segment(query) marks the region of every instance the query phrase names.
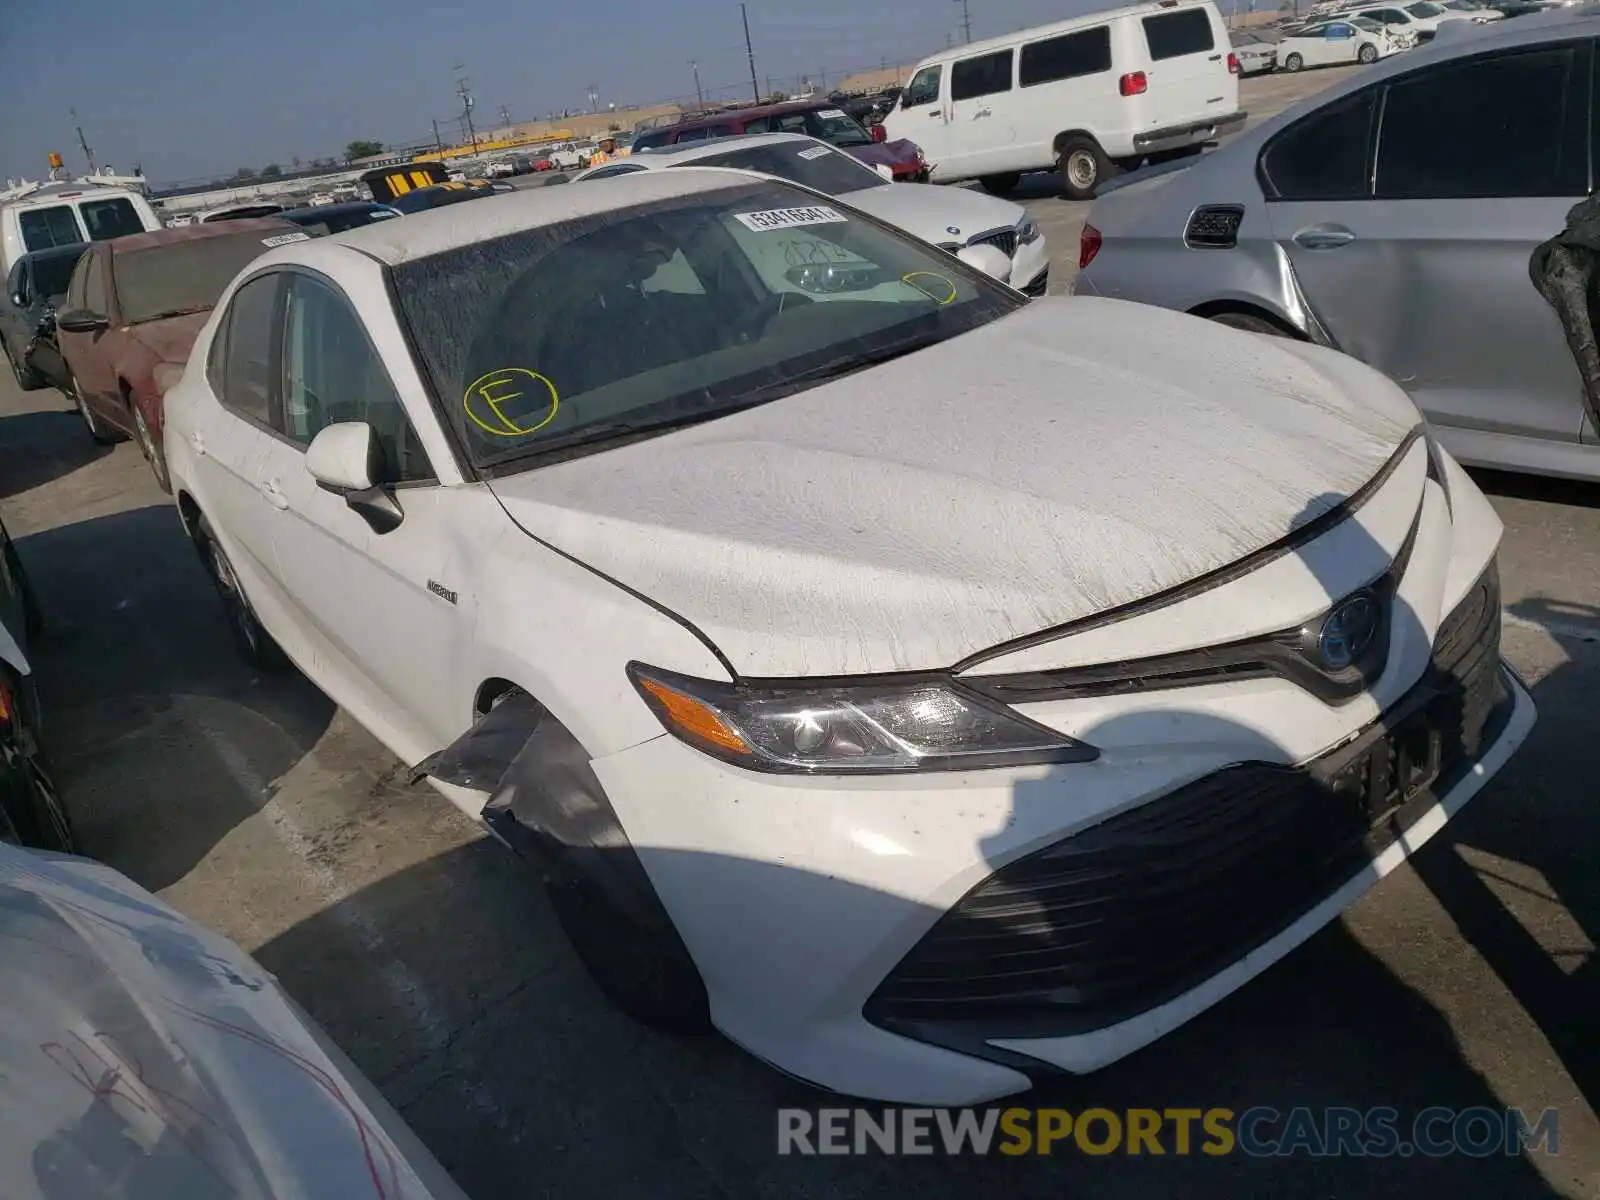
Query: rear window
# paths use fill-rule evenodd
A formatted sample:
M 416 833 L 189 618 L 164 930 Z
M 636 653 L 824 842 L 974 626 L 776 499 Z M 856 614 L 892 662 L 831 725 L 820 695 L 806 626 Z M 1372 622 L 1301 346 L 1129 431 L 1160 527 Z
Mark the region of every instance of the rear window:
M 33 251 L 74 244 L 85 240 L 72 208 L 66 204 L 46 207 L 25 209 L 19 213 L 19 226 L 24 245 L 28 251 Z
M 1144 18 L 1142 22 L 1152 61 L 1160 61 L 1192 54 L 1213 51 L 1215 45 L 1211 24 L 1207 11 L 1203 8 L 1193 8 Z
M 1109 27 L 1101 26 L 1025 45 L 1020 52 L 1019 85 L 1025 87 L 1109 71 L 1111 62 Z
M 108 199 L 83 201 L 80 205 L 80 211 L 91 241 L 101 241 L 143 232 L 146 228 L 131 202 L 127 198 L 117 197 Z
M 836 195 L 886 185 L 882 176 L 853 158 L 824 145 L 812 143 L 782 143 L 734 150 L 695 159 L 688 165 L 728 167 L 755 171 L 792 181 L 832 195 Z
M 276 236 L 269 229 L 192 239 L 117 254 L 113 261 L 116 289 L 124 320 L 131 324 L 212 308 L 230 281 L 247 265 L 266 250 L 265 239 Z
M 671 137 L 671 132 L 667 129 L 647 132 L 640 135 L 633 141 L 633 150 L 636 152 L 658 148 L 669 144 Z

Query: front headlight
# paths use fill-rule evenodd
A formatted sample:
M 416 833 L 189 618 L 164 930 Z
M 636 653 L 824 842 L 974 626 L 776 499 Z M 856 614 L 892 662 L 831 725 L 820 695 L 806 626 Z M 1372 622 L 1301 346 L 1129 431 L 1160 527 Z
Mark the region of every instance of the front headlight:
M 956 770 L 1038 763 L 1087 762 L 1099 756 L 1097 751 L 947 680 L 863 684 L 838 687 L 751 687 L 703 680 L 635 663 L 627 668 L 632 683 L 666 729 L 681 740 L 717 758 L 753 770 L 778 773 L 875 774 L 922 770 Z
M 1031 215 L 1027 215 L 1017 224 L 1017 240 L 1019 245 L 1025 245 L 1037 241 L 1041 235 L 1039 227 L 1035 219 Z

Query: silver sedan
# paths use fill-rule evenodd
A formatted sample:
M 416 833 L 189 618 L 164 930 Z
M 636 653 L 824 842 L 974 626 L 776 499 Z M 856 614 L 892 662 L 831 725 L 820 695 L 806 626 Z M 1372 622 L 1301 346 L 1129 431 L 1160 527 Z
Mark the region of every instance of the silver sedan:
M 1186 165 L 1148 169 L 1108 185 L 1090 211 L 1082 239 L 1076 292 L 1155 303 L 1264 333 L 1320 342 L 1380 368 L 1405 387 L 1455 455 L 1467 463 L 1600 481 L 1599 379 L 1584 377 L 1552 300 L 1547 302 L 1529 274 L 1534 249 L 1563 230 L 1569 211 L 1594 188 L 1589 159 L 1588 40 L 1600 34 L 1600 18 L 1574 12 L 1482 25 L 1373 66 Z M 1566 313 L 1586 326 L 1587 312 Z

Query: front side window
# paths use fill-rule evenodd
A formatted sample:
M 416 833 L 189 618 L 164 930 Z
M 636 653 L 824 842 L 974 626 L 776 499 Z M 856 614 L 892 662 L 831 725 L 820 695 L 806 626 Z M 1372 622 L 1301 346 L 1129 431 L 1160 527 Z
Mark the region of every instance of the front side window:
M 1101 26 L 1026 45 L 1021 50 L 1019 69 L 1019 86 L 1025 87 L 1109 71 L 1111 66 L 1110 29 L 1106 26 Z
M 260 230 L 187 239 L 117 254 L 114 260 L 115 283 L 124 322 L 132 324 L 210 310 L 232 279 L 268 248 L 265 243 L 275 235 Z M 299 232 L 292 226 L 284 224 L 286 232 Z
M 590 181 L 614 177 L 625 174 L 634 173 L 646 169 L 640 165 L 621 164 L 621 165 L 604 167 L 584 177 L 585 181 Z
M 1212 51 L 1215 47 L 1211 24 L 1206 8 L 1193 8 L 1144 18 L 1142 23 L 1150 56 L 1154 62 L 1192 54 Z
M 78 251 L 67 251 L 40 257 L 32 262 L 32 290 L 35 295 L 46 297 L 60 297 L 66 293 L 73 271 L 82 253 Z
M 85 278 L 84 307 L 90 312 L 104 316 L 109 315 L 104 268 L 105 251 L 95 255 L 89 263 Z
M 800 131 L 834 145 L 844 147 L 870 144 L 871 137 L 856 119 L 840 109 L 823 109 L 803 114 L 804 123 Z
M 91 241 L 100 241 L 145 232 L 145 226 L 131 202 L 123 197 L 82 201 L 80 211 Z
M 393 293 L 415 341 L 436 401 L 478 466 L 528 465 L 597 448 L 609 440 L 706 420 L 781 397 L 927 344 L 952 337 L 1016 310 L 1027 301 L 926 244 L 818 202 L 811 194 L 772 180 L 743 183 L 515 233 L 398 265 L 391 271 Z
M 1326 27 L 1325 37 L 1334 40 L 1347 39 L 1353 37 L 1355 32 L 1352 26 L 1344 23 L 1336 23 Z
M 220 399 L 230 409 L 266 427 L 271 427 L 275 385 L 272 368 L 274 335 L 281 310 L 280 295 L 281 274 L 273 273 L 252 280 L 235 293 L 226 322 L 225 358 Z
M 1272 139 L 1263 151 L 1258 170 L 1268 200 L 1291 201 L 1364 199 L 1370 195 L 1368 160 L 1373 118 L 1376 107 L 1376 90 L 1369 89 L 1330 104 L 1295 123 Z
M 901 107 L 905 109 L 937 103 L 939 99 L 942 67 L 938 66 L 930 66 L 919 70 L 910 81 L 901 97 Z
M 790 142 L 743 148 L 695 159 L 690 165 L 723 167 L 750 170 L 772 175 L 836 196 L 888 184 L 883 177 L 857 160 L 826 145 Z
M 321 429 L 336 422 L 361 421 L 370 424 L 383 451 L 386 483 L 432 478 L 431 468 L 390 379 L 353 308 L 343 296 L 321 281 L 297 273 L 290 278 L 283 353 L 284 368 L 280 431 L 298 445 L 307 446 Z
M 1012 85 L 1013 50 L 1009 49 L 959 61 L 952 65 L 951 84 L 951 100 L 956 101 L 1009 91 Z
M 81 242 L 85 240 L 76 215 L 70 205 L 54 205 L 46 207 L 23 209 L 18 214 L 19 226 L 24 246 L 29 252 Z
M 1388 199 L 1581 196 L 1588 191 L 1587 73 L 1578 69 L 1580 54 L 1574 47 L 1560 47 L 1494 55 L 1419 71 L 1388 86 L 1376 155 L 1376 196 Z

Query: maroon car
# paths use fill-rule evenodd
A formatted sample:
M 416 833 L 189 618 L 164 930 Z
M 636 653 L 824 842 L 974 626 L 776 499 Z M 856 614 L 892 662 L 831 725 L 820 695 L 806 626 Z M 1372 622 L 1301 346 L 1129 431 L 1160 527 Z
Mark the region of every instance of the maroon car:
M 199 332 L 220 295 L 238 272 L 271 246 L 308 237 L 297 225 L 274 219 L 243 219 L 193 224 L 93 243 L 78 261 L 56 322 L 58 344 L 66 367 L 67 397 L 75 402 L 94 440 L 106 443 L 134 436 L 164 491 L 170 489 L 162 443 L 162 394 L 179 376 Z
M 770 132 L 801 133 L 830 143 L 872 167 L 885 166 L 892 172 L 894 181 L 927 182 L 928 166 L 919 147 L 905 138 L 887 142 L 883 126 L 875 125 L 869 130 L 829 100 L 807 100 L 748 107 L 687 119 L 676 124 L 640 132 L 632 146 L 634 152 L 711 138 Z

